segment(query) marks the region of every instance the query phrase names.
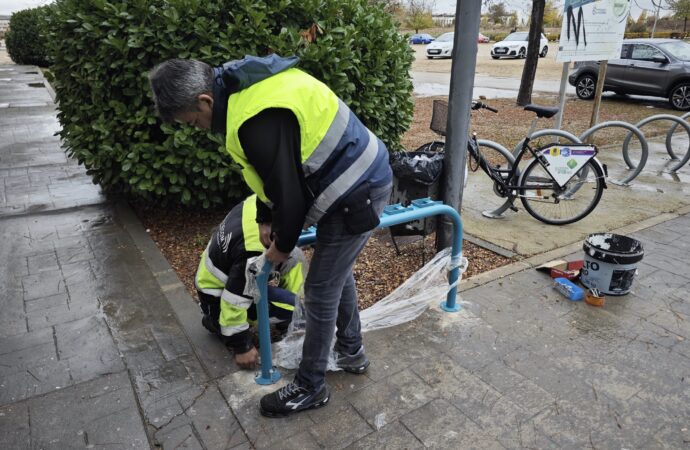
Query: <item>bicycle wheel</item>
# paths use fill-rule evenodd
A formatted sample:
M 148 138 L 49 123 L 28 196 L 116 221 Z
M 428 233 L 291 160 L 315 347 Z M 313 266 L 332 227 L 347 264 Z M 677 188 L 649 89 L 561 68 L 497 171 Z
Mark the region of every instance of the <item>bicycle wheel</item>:
M 597 205 L 601 198 L 604 187 L 604 175 L 597 164 L 590 160 L 565 186 L 560 188 L 543 166 L 535 158 L 523 172 L 519 180 L 521 202 L 529 214 L 542 222 L 553 225 L 563 225 L 575 222 L 587 216 Z

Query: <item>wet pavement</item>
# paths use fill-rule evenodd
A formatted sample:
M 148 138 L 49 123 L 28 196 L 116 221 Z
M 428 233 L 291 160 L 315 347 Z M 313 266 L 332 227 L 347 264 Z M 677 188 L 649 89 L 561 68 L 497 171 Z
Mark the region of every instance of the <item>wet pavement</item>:
M 649 139 L 649 156 L 643 171 L 625 187 L 614 182 L 626 178 L 630 173 L 623 160 L 621 144 L 614 144 L 600 148 L 598 159 L 608 167 L 609 176 L 607 186 L 597 207 L 585 218 L 573 224 L 562 226 L 546 225 L 529 215 L 519 200 L 514 201 L 518 212 L 508 210 L 499 219 L 491 219 L 484 216 L 482 212 L 494 210 L 504 203 L 504 199 L 494 193 L 492 180 L 481 170 L 468 173 L 468 182 L 463 199 L 463 221 L 465 232 L 522 256 L 530 256 L 553 250 L 574 243 L 580 243 L 591 233 L 621 229 L 650 220 L 648 225 L 690 212 L 690 163 L 675 173 L 669 173 L 670 164 L 676 165 L 679 161 L 671 161 L 664 143 L 664 137 Z M 673 147 L 680 158 L 686 153 L 689 143 L 687 133 L 677 133 L 673 139 Z M 629 156 L 634 163 L 640 160 L 640 151 L 631 143 Z
M 9 104 L 0 110 L 0 255 L 5 262 L 0 268 L 0 438 L 4 448 L 408 448 L 687 448 L 690 444 L 690 304 L 690 216 L 676 212 L 629 233 L 641 240 L 646 252 L 630 295 L 608 299 L 604 309 L 568 301 L 550 287 L 549 278 L 528 268 L 550 256 L 582 257 L 576 244 L 468 280 L 462 285 L 463 310 L 452 315 L 434 307 L 412 323 L 364 335 L 372 365 L 366 375 L 328 374 L 333 394 L 329 406 L 285 419 L 261 418 L 257 405 L 260 396 L 276 388 L 255 385 L 252 373 L 236 370 L 226 350 L 201 328 L 196 305 L 127 205 L 104 196 L 75 163 L 66 158 L 53 134 L 58 125 L 45 88 L 26 88 L 27 83 L 42 82 L 34 67 L 0 65 L 0 103 Z
M 483 75 L 476 75 L 473 88 L 473 96 L 476 98 L 484 97 L 489 99 L 496 98 L 516 98 L 518 93 L 521 81 L 519 77 L 515 78 L 509 77 L 499 77 Z M 450 88 L 450 84 L 451 74 L 439 72 L 411 72 L 410 74 L 413 82 L 415 95 L 422 96 L 433 96 L 448 95 Z M 558 94 L 560 91 L 560 80 L 538 80 L 534 86 L 533 92 L 544 94 Z M 567 83 L 566 92 L 569 95 L 575 95 L 575 88 Z

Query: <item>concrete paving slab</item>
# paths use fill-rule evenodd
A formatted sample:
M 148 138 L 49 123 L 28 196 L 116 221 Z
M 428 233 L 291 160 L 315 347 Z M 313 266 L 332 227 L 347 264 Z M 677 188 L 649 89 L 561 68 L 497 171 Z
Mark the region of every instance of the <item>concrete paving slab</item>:
M 94 448 L 106 446 L 121 448 L 143 449 L 150 447 L 142 425 L 137 415 L 133 415 L 132 410 L 136 411 L 136 402 L 126 372 L 108 375 L 93 381 L 27 401 L 30 416 L 31 448 Z
M 346 448 L 351 449 L 369 449 L 373 448 L 388 449 L 418 449 L 425 448 L 424 444 L 402 424 L 399 422 L 394 422 L 384 426 L 378 430 L 361 439 Z

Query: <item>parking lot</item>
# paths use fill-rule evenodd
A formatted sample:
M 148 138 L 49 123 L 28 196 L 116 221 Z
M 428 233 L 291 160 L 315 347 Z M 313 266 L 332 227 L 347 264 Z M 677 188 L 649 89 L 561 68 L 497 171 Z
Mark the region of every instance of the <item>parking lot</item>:
M 493 60 L 490 55 L 490 50 L 493 43 L 479 43 L 478 48 L 476 67 L 476 73 L 480 75 L 486 75 L 499 77 L 520 78 L 525 59 L 505 59 Z M 411 45 L 416 54 L 412 67 L 412 72 L 427 72 L 450 73 L 452 61 L 451 59 L 427 59 L 424 52 L 426 45 Z M 552 41 L 549 45 L 549 51 L 547 57 L 539 59 L 536 80 L 556 82 L 560 80 L 562 68 L 562 63 L 555 61 L 558 43 Z

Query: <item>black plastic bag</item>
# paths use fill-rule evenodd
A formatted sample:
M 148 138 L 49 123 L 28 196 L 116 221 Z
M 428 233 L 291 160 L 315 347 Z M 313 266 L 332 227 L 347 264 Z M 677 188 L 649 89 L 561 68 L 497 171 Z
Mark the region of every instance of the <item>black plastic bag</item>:
M 444 153 L 440 152 L 439 153 L 431 152 L 416 151 L 414 152 L 404 152 L 394 153 L 390 155 L 390 163 L 394 174 L 398 179 L 408 181 L 414 181 L 421 184 L 428 185 L 434 184 L 438 179 L 442 172 L 443 168 Z

